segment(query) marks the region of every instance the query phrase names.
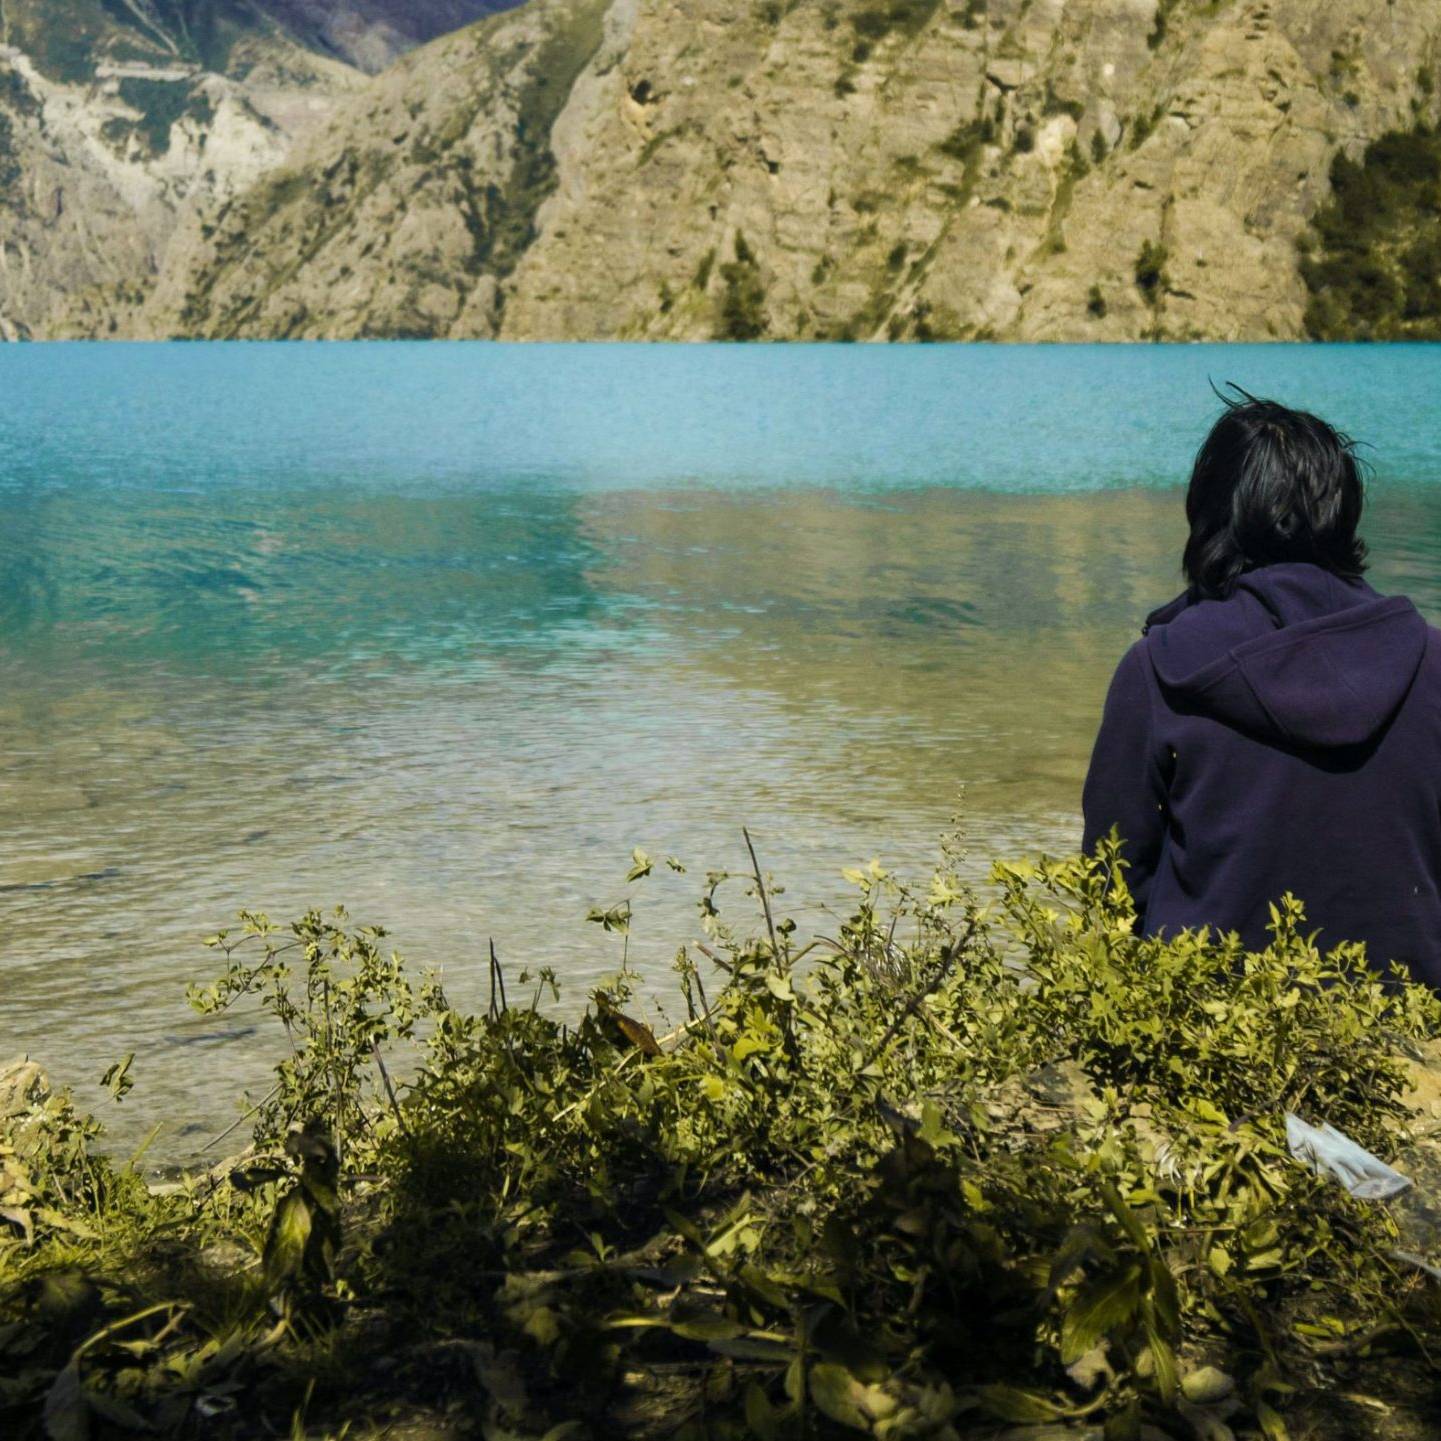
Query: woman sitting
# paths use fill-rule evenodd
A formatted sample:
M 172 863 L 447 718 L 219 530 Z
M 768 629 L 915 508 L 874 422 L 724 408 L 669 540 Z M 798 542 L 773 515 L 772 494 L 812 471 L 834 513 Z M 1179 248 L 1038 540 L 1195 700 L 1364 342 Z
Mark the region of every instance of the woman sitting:
M 1191 533 L 1182 558 L 1188 590 L 1150 615 L 1112 681 L 1084 790 L 1085 847 L 1118 828 L 1141 932 L 1149 934 L 1206 926 L 1238 933 L 1250 949 L 1265 945 L 1270 904 L 1289 891 L 1302 900 L 1321 947 L 1362 940 L 1378 970 L 1393 962 L 1441 988 L 1441 638 L 1405 596 L 1383 597 L 1364 581 L 1366 547 L 1357 534 L 1364 492 L 1351 440 L 1314 416 L 1239 392 L 1198 452 L 1185 503 Z

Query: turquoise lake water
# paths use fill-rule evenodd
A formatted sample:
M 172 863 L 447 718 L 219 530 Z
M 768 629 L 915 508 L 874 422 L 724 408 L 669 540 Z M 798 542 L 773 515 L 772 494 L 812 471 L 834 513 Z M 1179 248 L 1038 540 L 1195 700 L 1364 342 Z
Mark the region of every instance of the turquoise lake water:
M 670 1002 L 669 960 L 693 931 L 704 870 L 741 866 L 745 823 L 805 927 L 845 898 L 839 870 L 872 857 L 922 869 L 964 786 L 962 809 L 977 871 L 992 854 L 1074 845 L 1080 781 L 1108 672 L 1147 610 L 1178 590 L 1182 482 L 1225 380 L 1319 411 L 1369 444 L 1375 579 L 1441 618 L 1441 356 L 1435 347 L 525 347 L 386 344 L 0 347 L 0 936 L 0 1053 L 27 1050 L 87 1093 L 108 1061 L 134 1049 L 138 1087 L 115 1121 L 122 1138 L 171 1117 L 162 1150 L 177 1155 L 233 1115 L 231 1100 L 274 1056 L 268 1037 L 195 1019 L 183 1005 L 184 983 L 212 969 L 199 941 L 246 904 L 280 917 L 344 901 L 358 920 L 383 922 L 414 962 L 441 966 L 460 999 L 478 996 L 488 938 L 514 967 L 555 964 L 576 1006 L 619 954 L 584 912 L 620 899 L 632 846 L 678 856 L 692 868 L 641 888 L 631 946 L 654 1020 Z

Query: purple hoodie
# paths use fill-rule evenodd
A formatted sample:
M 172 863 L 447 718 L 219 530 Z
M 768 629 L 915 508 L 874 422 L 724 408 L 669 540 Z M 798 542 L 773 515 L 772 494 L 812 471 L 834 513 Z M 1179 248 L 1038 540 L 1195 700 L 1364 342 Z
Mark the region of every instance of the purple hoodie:
M 1265 945 L 1269 904 L 1289 890 L 1303 901 L 1322 948 L 1347 940 L 1365 941 L 1374 964 L 1400 961 L 1418 978 L 1441 990 L 1441 633 L 1428 626 L 1407 597 L 1381 597 L 1370 586 L 1304 563 L 1284 563 L 1247 572 L 1226 600 L 1194 600 L 1185 594 L 1155 612 L 1116 669 L 1082 797 L 1087 851 L 1115 824 L 1123 838 L 1140 931 L 1149 934 L 1206 926 L 1239 932 L 1248 948 Z

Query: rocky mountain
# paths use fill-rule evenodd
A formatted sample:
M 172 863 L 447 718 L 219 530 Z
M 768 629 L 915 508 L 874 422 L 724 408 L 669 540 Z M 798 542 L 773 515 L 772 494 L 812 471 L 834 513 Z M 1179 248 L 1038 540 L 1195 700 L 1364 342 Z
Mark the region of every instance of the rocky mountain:
M 165 264 L 177 223 L 274 171 L 295 141 L 330 115 L 338 99 L 364 85 L 363 69 L 380 67 L 406 48 L 499 8 L 503 0 L 10 0 L 0 0 L 0 337 L 53 333 L 62 310 L 77 331 L 103 327 L 121 299 L 137 299 Z M 110 297 L 99 311 L 89 301 L 92 293 Z
M 536 0 L 418 49 L 333 105 L 278 166 L 187 216 L 152 279 L 102 284 L 51 313 L 49 333 L 223 336 L 496 336 L 512 338 L 746 338 L 1265 339 L 1303 335 L 1316 275 L 1299 246 L 1329 196 L 1337 158 L 1357 163 L 1375 137 L 1434 121 L 1441 8 L 1427 0 L 617 0 Z
M 352 65 L 374 74 L 380 71 L 404 53 L 418 45 L 465 26 L 486 15 L 513 7 L 522 0 L 252 0 L 253 8 L 314 49 L 329 52 Z

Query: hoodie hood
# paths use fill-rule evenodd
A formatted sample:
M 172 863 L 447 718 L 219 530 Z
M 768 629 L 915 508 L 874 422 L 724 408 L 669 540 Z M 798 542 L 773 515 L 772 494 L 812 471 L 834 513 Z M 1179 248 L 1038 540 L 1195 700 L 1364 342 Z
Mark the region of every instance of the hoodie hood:
M 1149 616 L 1145 629 L 1147 651 L 1160 684 L 1187 707 L 1263 738 L 1310 748 L 1334 748 L 1368 743 L 1389 723 L 1410 689 L 1426 646 L 1428 626 L 1407 597 L 1382 597 L 1363 581 L 1344 579 L 1309 563 L 1283 563 L 1245 573 L 1225 600 L 1196 600 L 1186 593 Z

